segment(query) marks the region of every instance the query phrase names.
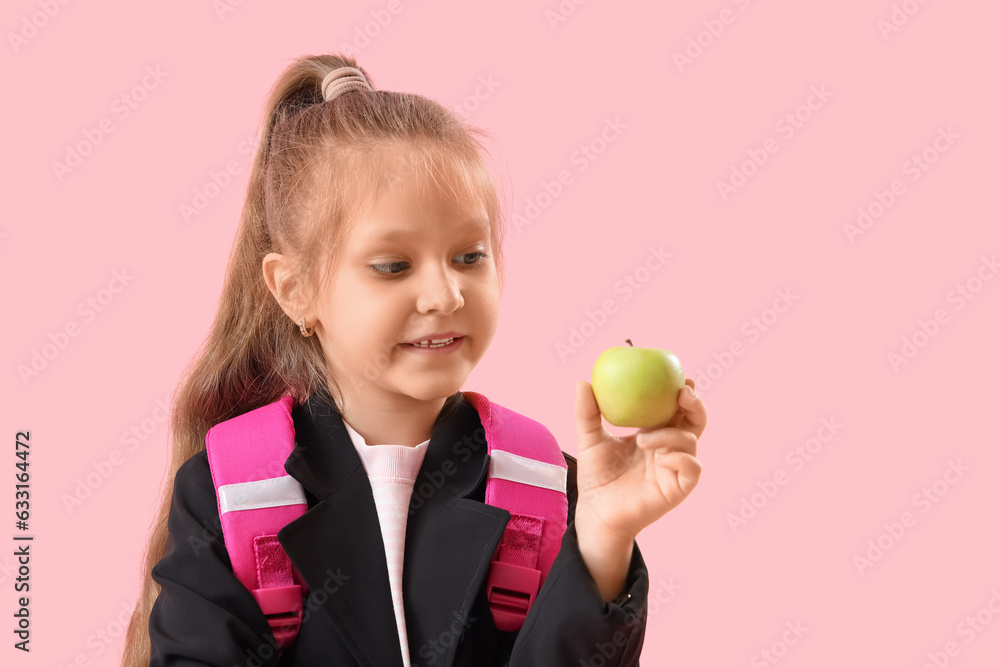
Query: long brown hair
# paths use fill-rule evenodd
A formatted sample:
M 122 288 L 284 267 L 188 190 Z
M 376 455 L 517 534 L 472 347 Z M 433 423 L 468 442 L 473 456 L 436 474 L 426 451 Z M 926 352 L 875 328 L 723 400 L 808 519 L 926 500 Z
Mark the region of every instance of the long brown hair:
M 320 87 L 325 76 L 335 68 L 358 65 L 353 58 L 340 55 L 315 55 L 296 59 L 282 73 L 268 95 L 237 234 L 229 259 L 218 311 L 205 342 L 189 364 L 173 397 L 171 424 L 172 457 L 145 555 L 142 588 L 128 628 L 122 662 L 123 667 L 146 666 L 150 659 L 149 616 L 160 589 L 150 572 L 167 550 L 167 522 L 176 472 L 185 461 L 205 448 L 205 433 L 215 424 L 274 401 L 288 392 L 300 404 L 318 389 L 337 399 L 336 379 L 328 377 L 323 353 L 316 337 L 303 337 L 268 289 L 263 279 L 262 260 L 268 252 L 280 252 L 294 259 L 299 286 L 310 300 L 332 270 L 349 226 L 400 178 L 416 175 L 430 176 L 460 206 L 483 212 L 490 220 L 492 249 L 501 286 L 503 282 L 502 242 L 505 199 L 498 196 L 497 186 L 485 161 L 489 154 L 481 140 L 491 135 L 462 121 L 438 102 L 419 95 L 379 90 L 347 92 L 325 102 Z M 404 159 L 406 168 L 386 169 L 386 164 Z M 441 414 L 454 407 L 455 394 Z

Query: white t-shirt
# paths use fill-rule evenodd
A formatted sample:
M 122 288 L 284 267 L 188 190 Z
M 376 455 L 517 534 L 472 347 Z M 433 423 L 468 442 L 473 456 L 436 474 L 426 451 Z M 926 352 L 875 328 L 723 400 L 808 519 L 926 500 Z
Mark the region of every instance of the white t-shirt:
M 410 499 L 415 481 L 430 441 L 429 439 L 415 446 L 384 444 L 369 446 L 360 434 L 344 421 L 345 426 L 357 451 L 370 480 L 385 548 L 390 587 L 403 660 L 404 667 L 410 667 L 410 662 L 402 596 L 402 576 L 406 523 Z

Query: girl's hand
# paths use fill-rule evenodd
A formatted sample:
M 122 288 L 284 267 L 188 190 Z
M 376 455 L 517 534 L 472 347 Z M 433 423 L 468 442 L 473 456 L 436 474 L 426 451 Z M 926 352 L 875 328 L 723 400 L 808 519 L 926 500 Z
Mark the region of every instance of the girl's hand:
M 656 429 L 640 428 L 635 434 L 624 437 L 613 436 L 605 430 L 591 384 L 585 381 L 576 382 L 576 418 L 578 434 L 577 478 L 578 496 L 576 514 L 577 531 L 599 536 L 617 544 L 630 544 L 640 531 L 681 503 L 697 485 L 703 467 L 696 457 L 698 440 L 707 425 L 707 413 L 703 400 L 694 393 L 694 380 L 687 378 L 678 395 L 678 410 L 667 424 Z M 638 434 L 644 434 L 641 442 L 637 443 Z

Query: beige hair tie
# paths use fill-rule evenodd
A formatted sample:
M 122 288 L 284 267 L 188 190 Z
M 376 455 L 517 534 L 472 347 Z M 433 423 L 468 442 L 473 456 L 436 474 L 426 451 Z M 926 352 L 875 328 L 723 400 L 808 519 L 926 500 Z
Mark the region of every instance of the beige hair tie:
M 346 66 L 331 71 L 324 77 L 321 88 L 324 100 L 329 101 L 341 94 L 351 90 L 374 91 L 364 75 L 357 67 Z

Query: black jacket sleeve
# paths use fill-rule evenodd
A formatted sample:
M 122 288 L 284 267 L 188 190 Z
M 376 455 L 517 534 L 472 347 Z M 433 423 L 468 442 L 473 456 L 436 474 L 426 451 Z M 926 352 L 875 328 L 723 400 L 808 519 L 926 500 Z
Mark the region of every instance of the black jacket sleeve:
M 223 540 L 210 468 L 204 452 L 200 452 L 185 462 L 177 472 L 168 521 L 169 532 L 165 554 L 152 570 L 152 578 L 162 587 L 150 614 L 151 667 L 177 667 L 242 665 L 253 655 L 255 665 L 277 665 L 274 647 L 261 642 L 263 637 L 272 637 L 264 614 L 249 591 L 235 577 Z
M 637 544 L 633 541 L 633 551 L 626 578 L 625 590 L 631 597 L 621 604 L 604 600 L 581 555 L 574 522 L 577 496 L 575 458 L 565 454 L 569 468 L 567 478 L 568 514 L 570 518 L 558 555 L 514 643 L 508 667 L 530 667 L 539 665 L 570 666 L 599 664 L 608 666 L 637 667 L 643 642 L 647 615 L 648 572 Z

